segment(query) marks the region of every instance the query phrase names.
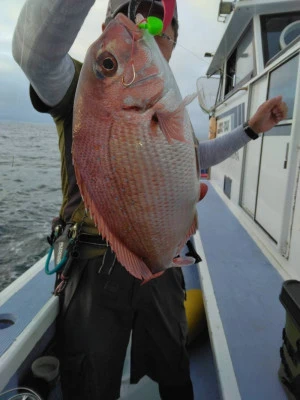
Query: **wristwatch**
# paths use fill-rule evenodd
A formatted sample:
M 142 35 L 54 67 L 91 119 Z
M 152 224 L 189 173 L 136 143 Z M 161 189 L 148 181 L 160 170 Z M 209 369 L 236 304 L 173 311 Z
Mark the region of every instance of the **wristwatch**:
M 243 125 L 243 129 L 246 134 L 252 139 L 254 140 L 258 138 L 260 136 L 255 132 L 254 132 L 252 128 L 249 125 L 248 121 L 246 121 Z

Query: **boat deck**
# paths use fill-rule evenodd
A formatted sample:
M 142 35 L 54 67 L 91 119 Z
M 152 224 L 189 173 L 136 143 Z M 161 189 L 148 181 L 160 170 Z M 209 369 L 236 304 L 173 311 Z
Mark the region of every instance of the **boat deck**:
M 191 373 L 195 394 L 195 400 L 241 399 L 246 400 L 279 400 L 287 398 L 276 375 L 280 364 L 279 349 L 282 343 L 281 333 L 285 323 L 285 312 L 279 301 L 279 296 L 283 279 L 255 243 L 223 201 L 210 182 L 207 197 L 198 204 L 200 234 L 195 235 L 196 248 L 203 260 L 200 264 L 183 268 L 187 289 L 199 287 L 200 283 L 203 290 L 208 323 L 208 334 L 204 333 L 190 346 Z M 28 281 L 20 280 L 0 294 L 0 314 L 8 319 L 14 317 L 16 323 L 7 329 L 0 329 L 0 391 L 17 386 L 19 373 L 13 373 L 13 368 L 18 368 L 18 363 L 23 364 L 32 346 L 43 338 L 43 330 L 36 330 L 37 316 L 44 318 L 45 326 L 52 327 L 57 311 L 57 299 L 50 296 L 54 281 L 43 273 L 44 259 L 38 265 L 33 267 L 34 272 Z M 121 398 L 135 400 L 159 399 L 157 385 L 146 378 L 138 385 L 126 385 L 125 378 Z
M 209 188 L 207 196 L 198 204 L 200 236 L 196 240 L 198 250 L 205 259 L 199 266 L 200 273 L 204 292 L 210 332 L 222 394 L 222 398 L 233 400 L 240 398 L 244 400 L 287 399 L 276 373 L 280 364 L 279 350 L 282 343 L 282 332 L 285 322 L 285 312 L 279 301 L 279 296 L 283 279 L 230 210 L 210 183 L 208 181 Z

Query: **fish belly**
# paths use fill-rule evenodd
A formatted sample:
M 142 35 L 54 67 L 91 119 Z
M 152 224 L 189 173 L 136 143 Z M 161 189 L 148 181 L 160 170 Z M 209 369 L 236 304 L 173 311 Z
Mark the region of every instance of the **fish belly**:
M 81 130 L 80 135 L 75 135 L 74 146 L 75 169 L 79 186 L 85 202 L 102 236 L 109 241 L 119 260 L 133 276 L 145 279 L 144 267 L 139 269 L 136 257 L 153 273 L 164 270 L 172 266 L 172 262 L 189 236 L 196 230 L 196 204 L 199 199 L 199 184 L 197 174 L 194 145 L 192 141 L 169 143 L 158 128 L 154 134 L 147 123 L 129 124 L 114 121 L 109 124 L 95 122 L 92 126 L 85 125 L 86 133 Z

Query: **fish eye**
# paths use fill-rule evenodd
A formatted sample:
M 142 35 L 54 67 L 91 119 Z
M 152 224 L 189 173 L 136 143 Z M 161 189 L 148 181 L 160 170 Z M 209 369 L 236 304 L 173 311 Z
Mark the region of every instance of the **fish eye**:
M 111 58 L 107 58 L 103 60 L 103 64 L 102 64 L 105 69 L 108 70 L 112 70 L 114 67 L 114 63 L 112 59 Z
M 106 51 L 97 56 L 96 61 L 96 71 L 102 75 L 106 77 L 110 77 L 114 76 L 118 68 L 118 64 L 116 58 L 110 53 Z

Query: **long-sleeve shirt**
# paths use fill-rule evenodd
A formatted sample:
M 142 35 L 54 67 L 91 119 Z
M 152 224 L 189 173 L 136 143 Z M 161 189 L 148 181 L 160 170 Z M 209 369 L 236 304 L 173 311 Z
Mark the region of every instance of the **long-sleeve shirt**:
M 49 106 L 55 106 L 63 99 L 72 81 L 75 71 L 73 62 L 68 53 L 87 15 L 96 0 L 27 0 L 21 12 L 15 31 L 13 41 L 13 53 L 14 57 L 21 67 L 41 100 Z M 231 133 L 215 139 L 200 142 L 199 151 L 201 167 L 206 168 L 220 163 L 249 142 L 249 138 L 243 131 L 241 126 Z
M 31 95 L 34 107 L 43 112 L 50 112 L 56 123 L 58 132 L 60 136 L 61 150 L 62 155 L 70 162 L 71 150 L 71 134 L 66 135 L 66 124 L 71 131 L 70 115 L 66 117 L 68 123 L 61 123 L 61 115 L 62 109 L 71 113 L 71 108 L 66 107 L 66 101 L 72 101 L 77 82 L 76 76 L 79 72 L 78 64 L 70 57 L 68 53 L 83 23 L 95 0 L 27 0 L 20 14 L 13 38 L 13 56 L 28 78 L 31 84 Z M 243 131 L 242 127 L 238 127 L 230 133 L 212 140 L 200 141 L 198 150 L 201 168 L 207 168 L 220 163 L 249 142 L 250 138 Z M 75 180 L 74 167 L 67 165 L 62 165 L 62 185 L 65 192 L 62 210 L 65 219 L 74 219 L 79 202 L 80 196 Z

